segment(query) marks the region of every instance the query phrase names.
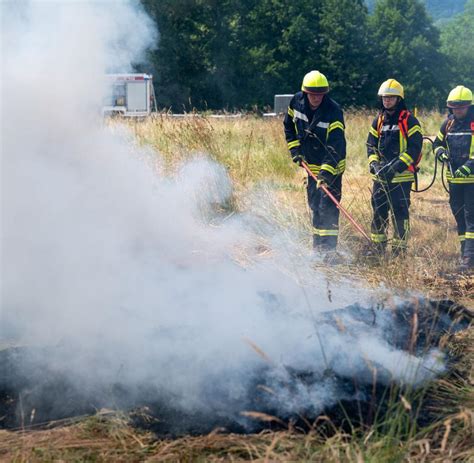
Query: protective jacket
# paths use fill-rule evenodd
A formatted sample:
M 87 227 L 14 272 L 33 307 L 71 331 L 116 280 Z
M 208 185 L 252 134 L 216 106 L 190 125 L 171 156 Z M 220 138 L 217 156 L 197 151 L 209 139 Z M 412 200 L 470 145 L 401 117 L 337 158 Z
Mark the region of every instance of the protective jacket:
M 441 126 L 440 130 L 434 142 L 435 154 L 440 148 L 444 148 L 448 151 L 451 169 L 446 169 L 446 175 L 449 183 L 462 184 L 474 183 L 474 106 L 471 106 L 464 120 L 458 120 L 454 118 L 453 114 L 450 114 Z M 465 178 L 453 178 L 450 171 L 455 172 L 460 166 L 467 166 L 472 173 Z
M 449 183 L 450 206 L 457 225 L 458 236 L 461 246 L 461 257 L 469 262 L 469 265 L 474 266 L 474 108 L 472 105 L 468 110 L 466 117 L 462 120 L 456 119 L 451 113 L 442 124 L 439 132 L 434 142 L 435 151 L 436 155 L 442 147 L 448 151 L 450 168 L 446 170 L 446 176 Z M 467 168 L 471 173 L 465 177 L 453 177 L 451 172 L 454 172 L 461 167 Z
M 397 172 L 391 181 L 393 183 L 414 182 L 414 166 L 421 152 L 423 140 L 422 132 L 419 121 L 407 110 L 402 100 L 397 109 L 393 114 L 389 114 L 386 110 L 382 110 L 380 114 L 374 119 L 369 130 L 367 142 L 367 152 L 369 164 L 374 161 L 386 164 L 400 160 L 406 165 L 406 169 L 401 172 Z M 379 179 L 373 174 L 372 178 L 377 181 Z
M 373 121 L 369 130 L 367 142 L 367 150 L 369 165 L 373 162 L 383 164 L 385 169 L 391 166 L 393 170 L 393 176 L 389 179 L 385 176 L 379 177 L 371 170 L 374 181 L 371 200 L 373 212 L 373 217 L 371 227 L 371 238 L 380 251 L 384 252 L 388 239 L 387 232 L 390 215 L 393 223 L 392 253 L 398 254 L 406 250 L 409 233 L 409 217 L 411 182 L 415 181 L 415 165 L 419 158 L 423 143 L 421 128 L 417 119 L 408 111 L 402 98 L 392 115 L 382 108 L 379 114 Z
M 285 136 L 292 158 L 300 154 L 304 156 L 312 172 L 317 176 L 322 169 L 335 176 L 339 176 L 344 172 L 346 164 L 346 150 L 345 129 L 343 113 L 338 104 L 332 99 L 325 95 L 320 105 L 315 111 L 311 110 L 308 99 L 305 93 L 300 91 L 296 93 L 290 102 L 284 121 Z

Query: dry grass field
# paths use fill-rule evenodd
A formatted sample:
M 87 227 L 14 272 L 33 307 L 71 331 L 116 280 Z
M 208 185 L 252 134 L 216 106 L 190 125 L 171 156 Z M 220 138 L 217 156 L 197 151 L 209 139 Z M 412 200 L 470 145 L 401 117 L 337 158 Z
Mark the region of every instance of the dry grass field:
M 173 170 L 190 157 L 204 153 L 226 166 L 235 186 L 235 206 L 244 210 L 248 206 L 242 194 L 261 182 L 271 182 L 274 189 L 273 193 L 282 217 L 310 234 L 309 212 L 306 202 L 304 181 L 307 174 L 290 162 L 280 119 L 250 117 L 230 119 L 214 119 L 203 117 L 174 118 L 165 116 L 159 116 L 144 123 L 130 123 L 132 129 L 141 143 L 150 145 L 161 153 L 169 169 Z M 448 196 L 443 188 L 438 169 L 438 177 L 433 187 L 426 192 L 412 195 L 410 249 L 403 263 L 398 260 L 367 268 L 360 252 L 361 239 L 346 219 L 341 219 L 341 248 L 349 250 L 359 263 L 343 271 L 366 276 L 369 281 L 384 281 L 389 287 L 399 290 L 422 290 L 427 296 L 445 295 L 467 300 L 472 292 L 472 279 L 461 277 L 446 282 L 438 275 L 452 272 L 456 268 L 459 248 L 454 221 L 448 203 Z M 346 114 L 346 135 L 348 143 L 347 168 L 343 182 L 343 204 L 366 230 L 370 230 L 371 211 L 370 206 L 371 180 L 368 175 L 365 145 L 368 127 L 373 114 L 357 111 Z M 419 189 L 425 188 L 429 184 L 433 174 L 434 162 L 429 143 L 425 143 L 423 166 L 420 174 Z M 443 117 L 440 113 L 423 113 L 419 115 L 425 135 L 436 135 Z
M 371 427 L 355 429 L 351 432 L 331 428 L 331 424 L 304 434 L 290 430 L 243 436 L 215 432 L 207 436 L 157 440 L 152 434 L 134 429 L 126 417 L 115 413 L 102 412 L 96 416 L 57 424 L 49 428 L 37 430 L 0 431 L 0 461 L 30 462 L 51 461 L 128 461 L 235 461 L 402 462 L 429 462 L 474 461 L 474 334 L 463 332 L 447 348 L 458 355 L 459 360 L 454 377 L 438 380 L 423 392 L 439 413 L 439 420 L 424 427 L 417 427 L 410 418 L 411 398 L 395 397 L 391 405 L 393 409 L 383 421 Z M 290 162 L 284 138 L 281 119 L 250 116 L 235 118 L 213 118 L 197 115 L 181 118 L 159 115 L 145 121 L 127 122 L 129 127 L 141 144 L 150 146 L 160 153 L 166 169 L 172 172 L 188 159 L 198 154 L 209 156 L 227 167 L 235 188 L 232 207 L 242 211 L 249 207 L 247 192 L 263 182 L 270 184 L 281 215 L 278 219 L 307 232 L 307 248 L 310 253 L 310 225 L 304 185 L 305 176 L 303 171 Z M 413 195 L 411 214 L 411 237 L 407 255 L 390 261 L 373 262 L 365 258 L 362 251 L 364 242 L 342 216 L 340 248 L 352 258 L 347 263 L 331 269 L 332 275 L 353 275 L 374 286 L 383 284 L 387 290 L 407 297 L 415 291 L 431 298 L 449 298 L 457 301 L 474 311 L 474 281 L 472 276 L 456 274 L 459 247 L 455 226 L 438 171 L 438 179 L 429 191 Z M 365 140 L 372 114 L 360 111 L 349 111 L 346 115 L 348 148 L 347 169 L 343 183 L 343 204 L 368 232 L 371 220 L 370 199 L 371 182 L 367 170 Z M 437 113 L 421 113 L 419 117 L 426 135 L 436 135 L 443 116 Z M 434 161 L 427 142 L 420 180 L 420 188 L 429 184 L 433 173 Z

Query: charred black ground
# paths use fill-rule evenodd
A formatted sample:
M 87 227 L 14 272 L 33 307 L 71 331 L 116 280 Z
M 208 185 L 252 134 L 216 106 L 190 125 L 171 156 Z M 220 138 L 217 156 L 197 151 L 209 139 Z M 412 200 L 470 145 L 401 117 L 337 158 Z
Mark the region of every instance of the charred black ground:
M 298 371 L 287 364 L 276 373 L 274 368 L 266 367 L 253 371 L 244 395 L 237 397 L 227 397 L 216 382 L 210 381 L 209 394 L 216 397 L 215 406 L 194 412 L 186 411 L 176 405 L 175 397 L 151 384 L 141 384 L 132 391 L 119 382 L 110 384 L 93 384 L 51 367 L 48 359 L 64 347 L 17 347 L 0 350 L 0 429 L 12 429 L 33 426 L 56 420 L 95 413 L 102 408 L 120 409 L 131 413 L 136 425 L 154 430 L 159 435 L 205 434 L 218 427 L 234 432 L 254 432 L 264 427 L 280 425 L 260 422 L 239 413 L 245 411 L 262 413 L 277 417 L 286 423 L 293 422 L 297 426 L 305 427 L 323 413 L 331 417 L 335 422 L 370 423 L 375 413 L 383 411 L 388 389 L 399 385 L 370 381 L 365 377 L 350 377 L 327 368 L 319 372 Z M 418 300 L 404 303 L 394 308 L 366 308 L 356 305 L 325 313 L 316 322 L 321 325 L 337 325 L 344 331 L 344 319 L 349 316 L 367 328 L 377 325 L 383 317 L 384 326 L 390 326 L 384 332 L 385 340 L 393 347 L 418 355 L 440 345 L 441 340 L 469 326 L 470 317 L 463 307 L 449 301 Z M 286 390 L 290 396 L 318 383 L 328 383 L 340 393 L 342 400 L 323 410 L 310 406 L 290 414 L 280 405 L 271 388 L 277 384 Z M 448 357 L 448 371 L 454 359 Z

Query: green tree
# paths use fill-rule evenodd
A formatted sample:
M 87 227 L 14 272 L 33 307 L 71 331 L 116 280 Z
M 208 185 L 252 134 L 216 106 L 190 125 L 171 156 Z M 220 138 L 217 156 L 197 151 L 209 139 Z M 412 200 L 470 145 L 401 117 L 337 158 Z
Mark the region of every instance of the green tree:
M 373 85 L 372 78 L 368 26 L 368 12 L 362 0 L 324 0 L 319 27 L 319 41 L 322 55 L 320 68 L 322 72 L 326 73 L 335 99 L 347 105 L 366 105 L 369 98 L 369 91 Z
M 245 80 L 253 83 L 246 96 L 248 101 L 259 105 L 271 103 L 274 93 L 292 93 L 298 91 L 304 74 L 316 68 L 327 75 L 334 97 L 342 104 L 365 104 L 367 95 L 364 91 L 371 77 L 367 69 L 369 57 L 368 44 L 367 11 L 362 0 L 260 0 L 249 12 L 245 19 L 247 33 L 245 34 L 246 42 L 243 48 L 246 55 Z
M 323 0 L 159 0 L 142 0 L 144 7 L 155 20 L 161 33 L 158 48 L 149 55 L 154 69 L 157 100 L 160 105 L 176 108 L 229 108 L 271 104 L 274 93 L 295 91 L 300 84 L 303 74 L 319 65 L 320 47 L 318 40 L 318 14 Z
M 474 91 L 474 48 L 472 45 L 474 42 L 474 0 L 468 0 L 463 14 L 458 15 L 444 26 L 441 34 L 442 50 L 448 60 L 451 72 L 450 81 L 450 88 L 459 85 L 465 85 Z
M 380 82 L 391 77 L 396 78 L 405 86 L 405 93 L 409 104 L 426 107 L 434 107 L 440 104 L 444 95 L 448 76 L 445 60 L 439 50 L 440 46 L 439 32 L 428 15 L 424 5 L 420 0 L 377 0 L 374 13 L 370 20 L 374 48 L 373 73 L 378 76 Z
M 311 69 L 317 69 L 321 62 L 321 47 L 318 34 L 319 22 L 319 12 L 323 0 L 261 0 L 250 10 L 245 19 L 246 29 L 244 50 L 246 63 L 244 77 L 252 83 L 247 96 L 252 104 L 270 104 L 275 93 L 294 93 L 300 88 L 303 75 Z
M 206 3 L 193 0 L 161 0 L 157 2 L 153 0 L 141 0 L 148 14 L 155 20 L 158 27 L 160 36 L 158 46 L 150 55 L 150 61 L 153 69 L 155 84 L 155 93 L 160 106 L 172 107 L 174 110 L 189 106 L 190 98 L 202 94 L 205 90 L 205 84 L 209 66 L 209 57 L 204 45 L 208 43 L 212 32 L 207 24 L 209 12 Z
M 440 45 L 439 35 L 420 0 L 378 0 L 373 15 L 369 17 L 364 0 L 141 0 L 146 10 L 157 21 L 160 37 L 157 49 L 150 52 L 150 61 L 155 80 L 156 97 L 160 106 L 170 107 L 174 110 L 238 108 L 271 105 L 274 93 L 293 93 L 299 89 L 303 75 L 310 70 L 317 69 L 327 74 L 334 98 L 344 105 L 370 105 L 376 103 L 375 93 L 380 82 L 394 76 L 404 84 L 409 101 L 413 104 L 433 107 L 443 98 L 448 84 L 443 57 L 438 50 Z M 456 51 L 445 41 L 446 52 L 454 56 L 464 50 Z M 470 71 L 467 66 L 463 74 L 468 75 Z
M 362 0 L 262 0 L 258 2 L 248 0 L 245 6 L 248 12 L 244 15 L 242 7 L 234 16 L 234 23 L 229 28 L 240 45 L 231 62 L 227 62 L 227 69 L 238 68 L 235 72 L 240 83 L 240 103 L 247 106 L 271 104 L 275 93 L 291 93 L 299 90 L 303 75 L 314 68 L 328 74 L 335 97 L 345 104 L 364 104 L 367 100 L 363 90 L 371 78 L 367 68 L 369 58 L 367 21 L 368 14 Z M 237 23 L 240 27 L 237 33 Z

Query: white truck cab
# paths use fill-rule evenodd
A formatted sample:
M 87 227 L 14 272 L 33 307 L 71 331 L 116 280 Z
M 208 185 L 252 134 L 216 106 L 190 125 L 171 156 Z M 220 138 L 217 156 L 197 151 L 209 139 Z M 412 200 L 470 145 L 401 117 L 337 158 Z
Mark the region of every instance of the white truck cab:
M 127 117 L 144 117 L 149 116 L 152 110 L 156 110 L 156 102 L 152 82 L 152 75 L 139 73 L 132 73 L 128 74 L 109 74 L 106 76 L 108 81 L 108 92 L 104 102 L 103 111 L 103 115 L 119 115 Z

